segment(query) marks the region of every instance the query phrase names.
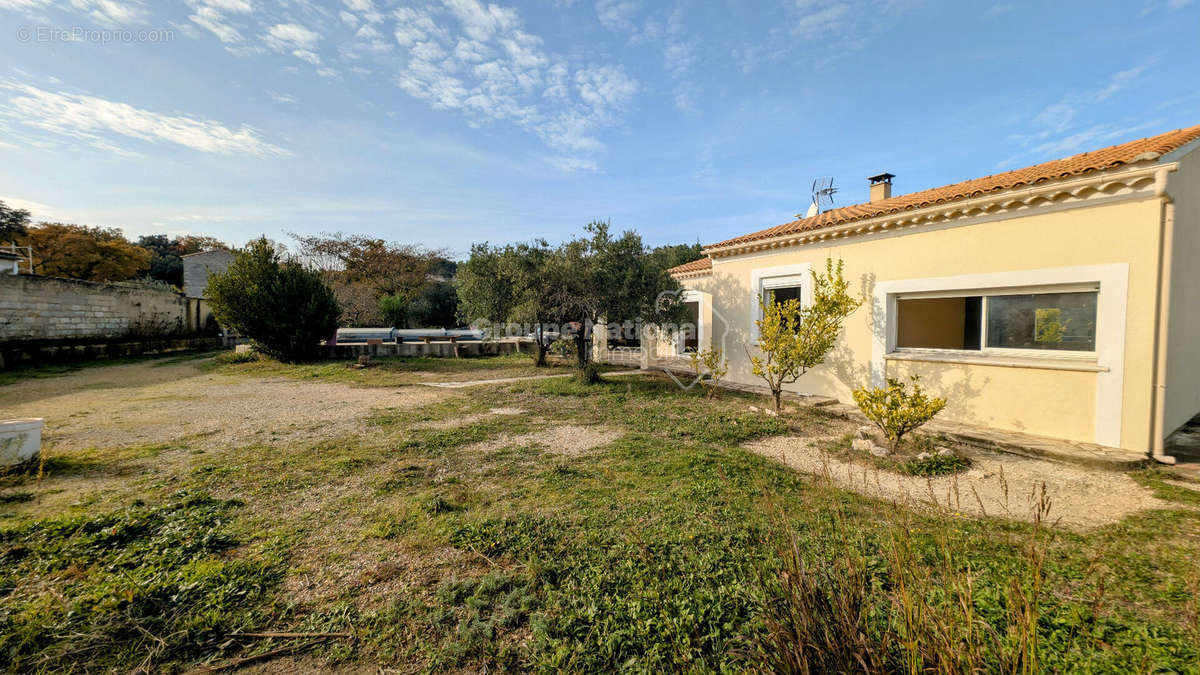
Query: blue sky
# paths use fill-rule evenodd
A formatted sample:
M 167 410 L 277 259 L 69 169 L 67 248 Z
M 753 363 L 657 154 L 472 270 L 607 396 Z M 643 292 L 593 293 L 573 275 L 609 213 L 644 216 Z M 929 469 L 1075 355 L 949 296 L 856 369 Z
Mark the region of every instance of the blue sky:
M 239 244 L 259 234 L 286 241 L 285 232 L 353 231 L 465 253 L 472 242 L 569 237 L 593 218 L 640 231 L 649 243 L 711 242 L 778 224 L 806 209 L 813 178 L 834 176 L 839 206 L 866 200 L 868 175 L 890 170 L 898 194 L 981 176 L 1200 122 L 1200 2 L 1169 0 L 1105 2 L 765 1 L 569 0 L 531 2 L 310 0 L 0 0 L 0 200 L 32 209 L 34 217 L 124 228 L 128 234 L 208 234 Z

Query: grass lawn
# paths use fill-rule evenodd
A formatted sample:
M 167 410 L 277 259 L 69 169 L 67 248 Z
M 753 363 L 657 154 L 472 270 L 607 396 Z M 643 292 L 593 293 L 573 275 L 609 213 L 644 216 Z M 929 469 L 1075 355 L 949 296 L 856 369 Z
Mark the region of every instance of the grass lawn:
M 1200 672 L 1200 515 L 1193 492 L 1169 483 L 1164 472 L 1147 470 L 1137 477 L 1179 508 L 1147 512 L 1089 533 L 1048 530 L 1010 521 L 918 512 L 846 491 L 740 448 L 745 441 L 774 434 L 828 435 L 836 422 L 802 409 L 775 418 L 748 410 L 763 399 L 730 392 L 711 402 L 662 378 L 640 376 L 586 386 L 561 378 L 455 390 L 422 407 L 378 407 L 356 433 L 317 441 L 211 448 L 202 438 L 155 445 L 118 445 L 49 458 L 42 482 L 27 473 L 4 478 L 0 504 L 0 662 L 15 672 L 62 670 L 179 670 L 268 654 L 267 669 L 380 667 L 402 671 L 718 671 L 781 667 L 797 643 L 813 639 L 803 616 L 861 626 L 863 648 L 887 670 L 925 669 L 984 662 L 986 671 Z M 341 364 L 287 366 L 266 362 L 203 365 L 204 373 L 334 380 L 376 387 L 533 374 L 527 357 L 494 359 L 382 360 L 380 367 L 356 372 Z M 43 494 L 77 490 L 77 500 L 56 514 L 37 509 Z M 318 634 L 310 637 L 271 637 L 271 632 Z

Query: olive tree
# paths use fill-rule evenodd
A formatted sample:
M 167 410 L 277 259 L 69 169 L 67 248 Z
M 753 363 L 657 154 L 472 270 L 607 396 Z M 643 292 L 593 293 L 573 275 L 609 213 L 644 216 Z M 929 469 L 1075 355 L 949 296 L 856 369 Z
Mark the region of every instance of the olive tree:
M 560 250 L 552 248 L 543 239 L 530 242 L 498 247 L 481 244 L 473 246 L 468 260 L 459 265 L 455 282 L 459 300 L 458 312 L 461 319 L 468 322 L 483 320 L 503 324 L 512 322 L 533 327 L 536 347 L 535 365 L 546 366 L 546 342 L 543 337 L 546 324 L 559 324 L 563 319 L 563 294 L 568 291 L 563 280 L 565 268 Z
M 558 294 L 560 314 L 576 325 L 574 336 L 578 369 L 583 382 L 593 382 L 598 379 L 594 365 L 588 363 L 590 338 L 593 328 L 602 321 L 622 323 L 626 321 L 670 327 L 686 321 L 687 315 L 683 303 L 676 301 L 681 286 L 667 273 L 669 259 L 655 253 L 644 245 L 640 235 L 633 231 L 625 231 L 619 236 L 612 235 L 609 222 L 593 221 L 586 226 L 585 235 L 564 244 L 560 250 L 561 262 L 564 266 L 563 293 Z

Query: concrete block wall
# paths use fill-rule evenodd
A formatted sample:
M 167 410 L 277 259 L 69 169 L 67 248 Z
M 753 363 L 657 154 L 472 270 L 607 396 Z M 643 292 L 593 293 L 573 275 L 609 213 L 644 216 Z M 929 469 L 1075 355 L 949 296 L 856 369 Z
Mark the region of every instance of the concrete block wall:
M 192 326 L 188 299 L 173 291 L 126 284 L 109 284 L 27 275 L 2 275 L 0 279 L 0 342 L 24 340 L 56 340 L 119 337 L 143 334 L 166 334 L 187 332 Z

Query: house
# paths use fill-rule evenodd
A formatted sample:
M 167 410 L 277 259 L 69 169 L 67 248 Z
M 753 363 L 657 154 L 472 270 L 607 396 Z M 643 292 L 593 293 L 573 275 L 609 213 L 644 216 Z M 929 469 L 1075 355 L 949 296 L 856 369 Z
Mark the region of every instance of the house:
M 208 278 L 212 274 L 225 272 L 233 261 L 235 257 L 231 252 L 222 250 L 215 250 L 195 253 L 182 256 L 183 264 L 183 286 L 184 294 L 190 298 L 206 298 Z
M 183 255 L 183 291 L 189 302 L 189 322 L 196 330 L 214 334 L 220 330 L 207 299 L 207 288 L 209 277 L 213 274 L 224 273 L 235 259 L 234 253 L 223 250 L 215 250 Z M 230 333 L 220 331 L 229 339 Z
M 20 264 L 25 261 L 24 257 L 14 252 L 0 250 L 0 274 L 6 273 L 12 275 L 16 275 L 20 273 Z
M 871 177 L 869 202 L 834 209 L 709 245 L 703 259 L 672 268 L 699 323 L 695 347 L 723 346 L 732 383 L 762 384 L 751 372 L 746 347 L 754 343 L 761 298 L 812 300 L 811 270 L 822 270 L 827 258 L 844 260 L 847 279 L 866 302 L 847 322 L 842 337 L 827 361 L 787 389 L 850 401 L 852 388 L 919 374 L 926 389 L 949 400 L 943 419 L 1150 453 L 1164 462 L 1163 440 L 1200 411 L 1200 173 L 1200 125 L 1004 173 L 904 195 L 892 195 L 893 174 Z M 688 347 L 682 339 L 665 350 L 679 355 Z

